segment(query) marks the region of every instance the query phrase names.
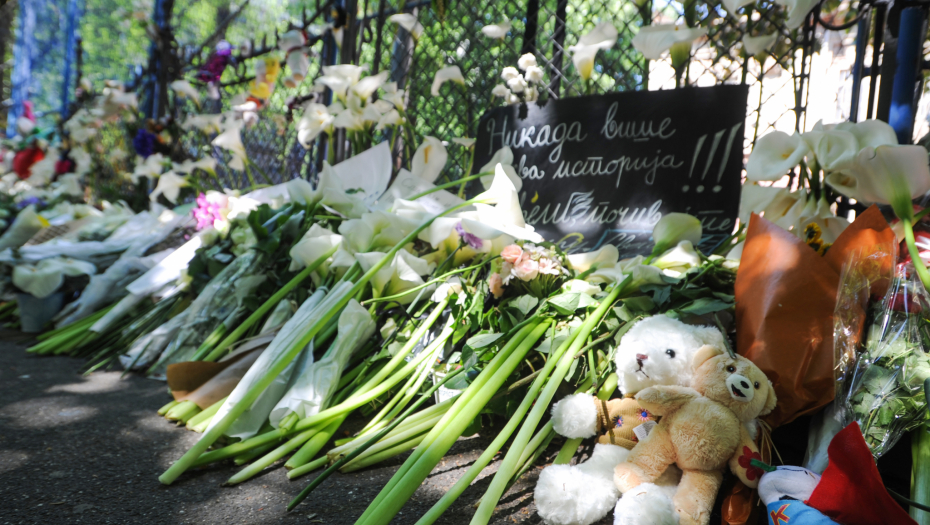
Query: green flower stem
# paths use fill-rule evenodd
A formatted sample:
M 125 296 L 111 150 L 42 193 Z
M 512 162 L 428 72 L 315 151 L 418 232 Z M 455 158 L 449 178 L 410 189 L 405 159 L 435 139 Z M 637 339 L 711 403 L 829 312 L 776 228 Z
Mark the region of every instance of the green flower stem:
M 463 177 L 454 181 L 435 186 L 433 188 L 429 189 L 405 199 L 409 201 L 414 201 L 422 197 L 435 192 L 459 185 L 463 185 L 468 182 L 478 179 L 485 176 L 494 175 L 494 172 L 484 172 L 477 174 Z
M 533 438 L 529 443 L 526 450 L 521 454 L 518 465 L 522 465 L 517 471 L 505 488 L 504 493 L 507 493 L 516 483 L 535 463 L 549 445 L 556 434 L 553 428 L 553 422 L 550 420 Z
M 909 218 L 902 218 L 901 220 L 905 235 L 906 244 L 915 269 L 921 281 L 926 289 L 930 291 L 930 273 L 920 256 L 919 250 L 916 246 L 916 242 L 913 229 L 912 220 Z
M 930 505 L 930 430 L 926 425 L 922 425 L 912 432 L 912 451 L 913 463 L 911 477 L 911 499 L 920 504 Z M 930 525 L 930 513 L 912 506 L 909 512 L 911 517 L 920 525 Z
M 509 481 L 516 471 L 520 454 L 526 447 L 541 419 L 549 409 L 551 401 L 573 363 L 574 358 L 595 327 L 619 296 L 624 286 L 618 285 L 603 299 L 597 309 L 586 318 L 567 353 L 560 358 L 558 366 L 543 390 L 511 445 L 471 521 L 471 525 L 480 525 L 488 523 Z
M 209 423 L 209 421 L 219 410 L 226 399 L 224 396 L 224 398 L 205 409 L 187 421 L 187 428 L 196 432 L 203 432 Z M 197 429 L 203 424 L 203 428 Z
M 234 344 L 246 331 L 263 318 L 265 314 L 275 306 L 306 279 L 330 257 L 337 251 L 338 246 L 332 248 L 296 275 L 287 283 L 267 300 L 227 336 L 215 346 L 211 352 L 205 357 L 204 361 L 215 361 L 221 357 L 226 349 Z
M 346 414 L 335 419 L 330 423 L 322 428 L 322 430 L 309 439 L 285 464 L 285 468 L 290 470 L 300 468 L 306 465 L 319 452 L 337 431 L 347 417 Z M 326 455 L 322 459 L 327 460 Z
M 225 485 L 230 486 L 243 482 L 250 479 L 275 462 L 299 447 L 300 447 L 323 429 L 319 427 L 315 427 L 298 434 L 287 441 L 234 475 L 225 482 Z
M 219 324 L 203 342 L 189 361 L 200 361 L 207 355 L 211 348 L 219 342 L 226 334 L 228 330 L 228 326 L 235 323 L 242 311 L 241 307 L 237 307 L 224 321 Z
M 378 413 L 366 425 L 358 434 L 364 434 L 368 432 L 385 418 L 390 421 L 391 414 L 395 414 L 404 408 L 406 404 L 420 388 L 427 377 L 429 376 L 432 369 L 432 362 L 425 362 L 421 370 L 416 372 L 409 377 L 407 381 L 388 403 L 386 403 Z
M 186 424 L 187 421 L 201 411 L 199 407 L 192 401 L 182 401 L 170 409 L 164 416 L 169 420 L 176 420 Z
M 928 207 L 915 214 L 913 219 L 913 223 L 917 223 L 921 221 L 929 212 L 930 214 L 930 207 Z
M 242 399 L 231 408 L 225 416 L 203 435 L 201 439 L 167 470 L 158 478 L 162 484 L 171 484 L 197 460 L 233 423 L 239 416 L 247 410 L 268 386 L 334 316 L 344 308 L 351 298 L 358 294 L 379 271 L 407 244 L 414 241 L 420 233 L 429 227 L 435 219 L 476 203 L 479 199 L 473 199 L 449 209 L 427 220 L 404 238 L 379 261 L 370 268 L 347 293 L 312 325 L 306 328 L 303 336 L 292 345 L 256 383 L 251 390 L 244 395 Z M 310 425 L 296 430 L 304 430 Z M 325 418 L 319 418 L 317 422 Z
M 369 299 L 361 303 L 363 306 L 375 303 L 395 300 L 419 291 L 433 284 L 447 281 L 448 277 L 458 274 L 464 273 L 484 266 L 490 259 L 486 259 L 476 265 L 448 272 L 415 287 L 400 293 L 389 296 Z
M 276 446 L 273 442 L 262 447 L 255 448 L 235 457 L 233 461 L 236 466 L 240 466 L 250 462 L 256 458 L 265 454 L 270 451 Z
M 391 448 L 397 445 L 419 436 L 424 436 L 432 427 L 436 423 L 441 419 L 442 413 L 433 418 L 425 420 L 402 431 L 389 433 L 381 440 L 348 462 L 345 466 L 350 465 L 365 458 Z M 345 472 L 344 467 L 340 471 Z
M 526 325 L 487 365 L 485 369 L 462 394 L 450 410 L 428 435 L 358 520 L 356 525 L 387 525 L 399 511 L 464 431 L 508 378 L 521 363 L 528 352 L 544 334 L 552 320 L 537 320 Z
M 351 462 L 343 466 L 339 471 L 343 473 L 349 473 L 381 462 L 408 451 L 421 444 L 421 443 L 427 435 L 424 433 L 392 447 L 369 456 L 362 456 Z
M 340 445 L 337 441 L 337 446 L 329 451 L 327 455 L 333 459 L 343 456 L 361 446 L 359 442 L 368 440 L 373 436 L 381 432 L 383 428 L 393 424 L 391 432 L 398 432 L 408 429 L 424 420 L 432 418 L 440 418 L 451 406 L 457 396 L 439 403 L 431 406 L 417 413 L 396 419 L 389 419 L 381 423 L 375 427 L 348 440 L 344 440 Z
M 162 416 L 166 415 L 168 411 L 179 404 L 181 402 L 173 400 L 168 403 L 160 408 L 157 412 L 158 415 Z
M 288 479 L 295 479 L 308 473 L 319 469 L 327 465 L 328 459 L 325 455 L 313 461 L 306 463 L 287 472 Z

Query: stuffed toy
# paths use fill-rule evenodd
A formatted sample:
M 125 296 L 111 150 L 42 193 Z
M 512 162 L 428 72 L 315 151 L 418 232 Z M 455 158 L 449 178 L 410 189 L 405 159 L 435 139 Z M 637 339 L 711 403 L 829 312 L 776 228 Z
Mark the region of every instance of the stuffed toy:
M 635 397 L 642 407 L 661 418 L 655 428 L 633 448 L 625 462 L 616 466 L 614 480 L 619 490 L 626 495 L 645 483 L 655 482 L 673 464 L 682 470 L 682 477 L 672 501 L 681 525 L 707 525 L 716 495 L 722 481 L 724 467 L 728 465 L 735 475 L 748 487 L 755 488 L 763 471 L 750 462 L 761 457 L 746 426 L 756 418 L 769 413 L 776 407 L 776 397 L 773 387 L 762 371 L 746 358 L 726 353 L 721 346 L 704 345 L 695 354 L 691 387 L 671 386 L 653 386 L 640 391 Z
M 648 506 L 618 502 L 620 494 L 613 481 L 614 467 L 627 459 L 630 451 L 655 423 L 656 419 L 631 396 L 644 388 L 660 385 L 688 386 L 691 379 L 691 363 L 697 350 L 707 344 L 723 347 L 722 334 L 715 328 L 691 326 L 664 315 L 657 315 L 637 322 L 623 337 L 614 354 L 619 391 L 627 397 L 605 401 L 588 394 L 569 395 L 554 405 L 552 413 L 554 428 L 559 434 L 569 438 L 586 438 L 600 435 L 589 461 L 579 465 L 555 465 L 545 468 L 540 474 L 535 493 L 535 500 L 539 515 L 550 525 L 588 525 L 604 517 L 616 505 L 614 522 L 618 525 L 676 525 L 677 521 L 671 502 L 681 472 L 672 467 L 657 483 L 642 486 L 635 497 L 648 502 Z
M 871 453 L 862 436 L 858 424 L 854 422 L 838 433 L 832 440 L 828 448 L 829 464 L 822 476 L 801 467 L 789 466 L 780 466 L 762 476 L 758 486 L 759 495 L 766 507 L 769 523 L 773 525 L 865 525 L 881 523 L 887 525 L 916 525 L 915 521 L 896 503 L 885 489 Z

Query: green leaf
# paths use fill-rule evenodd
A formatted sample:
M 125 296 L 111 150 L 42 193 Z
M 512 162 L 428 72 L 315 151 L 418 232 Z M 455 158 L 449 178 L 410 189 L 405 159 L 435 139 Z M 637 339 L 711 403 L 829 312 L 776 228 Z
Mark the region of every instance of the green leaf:
M 665 285 L 646 284 L 640 287 L 640 290 L 647 293 L 652 292 L 653 301 L 654 301 L 656 305 L 662 305 L 669 301 L 671 293 L 671 286 Z
M 461 358 L 463 362 L 462 367 L 469 368 L 477 363 L 478 360 L 477 355 L 473 348 L 467 345 L 462 350 Z
M 631 297 L 623 300 L 622 303 L 632 311 L 637 312 L 650 312 L 654 310 L 656 306 L 651 297 L 643 295 L 645 296 L 641 296 Z
M 527 294 L 528 295 L 523 295 L 511 301 L 508 306 L 514 307 L 526 315 L 538 305 L 539 301 L 537 298 Z
M 491 345 L 505 334 L 499 333 L 485 333 L 473 336 L 466 341 L 466 347 L 469 347 L 473 349 L 479 349 Z
M 613 309 L 617 317 L 624 322 L 628 322 L 636 316 L 625 304 L 621 304 L 621 305 Z
M 695 315 L 702 315 L 725 310 L 733 306 L 732 303 L 725 302 L 718 299 L 714 299 L 703 297 L 695 300 L 690 304 L 677 310 L 680 312 L 689 313 Z
M 592 297 L 582 293 L 564 293 L 550 299 L 548 303 L 554 307 L 561 315 L 572 315 L 576 310 L 596 303 Z

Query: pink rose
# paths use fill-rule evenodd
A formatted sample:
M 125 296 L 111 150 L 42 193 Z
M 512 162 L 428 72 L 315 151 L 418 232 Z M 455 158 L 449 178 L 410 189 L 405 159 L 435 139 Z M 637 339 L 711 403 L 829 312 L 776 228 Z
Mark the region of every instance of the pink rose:
M 503 281 L 499 273 L 492 273 L 489 277 L 488 282 L 491 293 L 493 294 L 495 298 L 499 298 L 504 294 L 503 285 Z
M 513 274 L 518 278 L 524 281 L 529 281 L 537 277 L 539 273 L 539 263 L 533 260 L 528 257 L 524 257 L 514 265 Z
M 520 260 L 524 253 L 521 247 L 515 244 L 513 244 L 505 247 L 501 252 L 501 256 L 504 261 L 512 264 L 516 264 Z

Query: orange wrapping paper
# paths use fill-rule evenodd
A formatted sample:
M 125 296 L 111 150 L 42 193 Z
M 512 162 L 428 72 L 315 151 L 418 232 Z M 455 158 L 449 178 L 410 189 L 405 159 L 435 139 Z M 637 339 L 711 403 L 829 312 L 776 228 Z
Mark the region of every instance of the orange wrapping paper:
M 867 247 L 894 242 L 894 234 L 877 208 L 873 205 L 842 233 L 825 256 L 821 256 L 791 233 L 756 215 L 751 218 L 735 285 L 737 336 L 737 350 L 761 368 L 773 383 L 779 401 L 776 409 L 764 419 L 774 428 L 817 410 L 833 400 L 835 390 L 833 337 L 834 327 L 833 316 L 842 265 L 851 252 Z

